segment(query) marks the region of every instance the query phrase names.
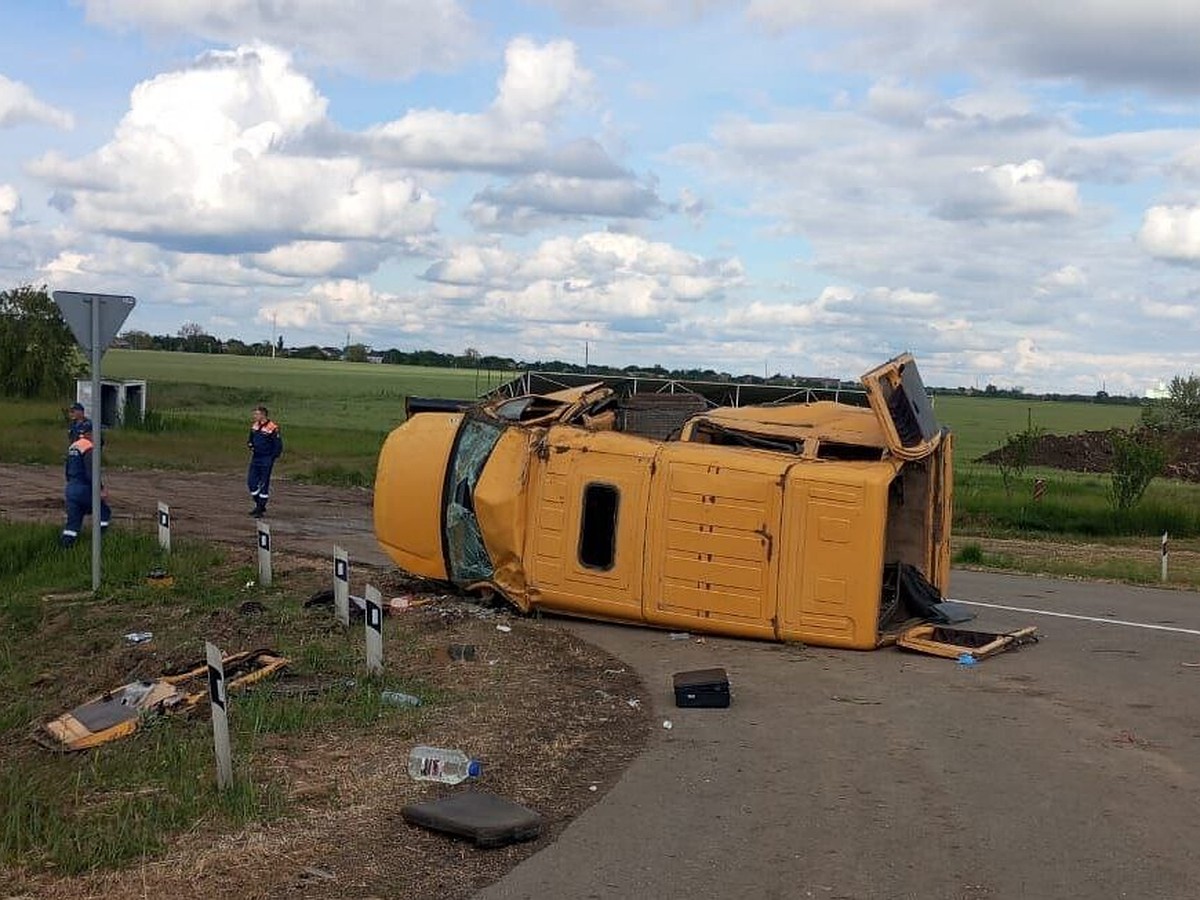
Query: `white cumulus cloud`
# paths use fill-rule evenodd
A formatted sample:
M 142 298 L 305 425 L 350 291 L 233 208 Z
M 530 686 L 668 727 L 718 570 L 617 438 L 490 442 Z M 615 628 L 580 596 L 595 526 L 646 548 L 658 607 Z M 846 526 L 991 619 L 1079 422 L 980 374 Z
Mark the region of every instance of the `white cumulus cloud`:
M 71 114 L 39 100 L 31 90 L 24 84 L 0 75 L 0 128 L 8 128 L 23 124 L 41 124 L 63 129 L 73 128 L 74 120 Z
M 231 45 L 261 41 L 293 49 L 318 64 L 357 72 L 404 77 L 428 70 L 447 71 L 471 57 L 479 40 L 478 27 L 459 0 L 307 0 L 283 3 L 273 0 L 83 0 L 90 21 L 118 29 L 137 28 L 156 35 L 198 36 Z
M 1029 219 L 1078 215 L 1082 205 L 1075 183 L 1047 175 L 1044 163 L 1033 159 L 1020 164 L 1004 164 L 996 166 L 980 166 L 960 177 L 938 208 L 939 215 L 949 219 L 977 218 L 982 217 Z
M 198 252 L 266 252 L 299 241 L 357 240 L 394 241 L 432 228 L 436 203 L 410 178 L 371 168 L 353 157 L 322 158 L 305 154 L 294 146 L 309 129 L 325 122 L 326 102 L 309 79 L 296 71 L 288 54 L 265 44 L 207 53 L 190 66 L 140 83 L 132 92 L 129 108 L 109 142 L 84 158 L 70 159 L 48 153 L 30 168 L 59 190 L 59 203 L 81 227 L 178 250 Z
M 396 165 L 450 170 L 471 169 L 498 171 L 530 171 L 548 160 L 550 127 L 567 106 L 586 97 L 594 78 L 579 62 L 574 43 L 562 40 L 540 44 L 524 37 L 512 40 L 506 48 L 504 71 L 499 80 L 496 96 L 488 109 L 479 113 L 458 113 L 434 109 L 412 110 L 399 119 L 369 128 L 366 133 L 368 152 L 380 159 Z
M 20 208 L 20 198 L 16 188 L 8 184 L 0 184 L 0 236 L 6 236 L 11 232 L 13 224 L 13 218 Z
M 1146 210 L 1138 237 L 1143 248 L 1153 256 L 1167 260 L 1188 263 L 1200 262 L 1200 207 L 1185 205 L 1158 205 Z

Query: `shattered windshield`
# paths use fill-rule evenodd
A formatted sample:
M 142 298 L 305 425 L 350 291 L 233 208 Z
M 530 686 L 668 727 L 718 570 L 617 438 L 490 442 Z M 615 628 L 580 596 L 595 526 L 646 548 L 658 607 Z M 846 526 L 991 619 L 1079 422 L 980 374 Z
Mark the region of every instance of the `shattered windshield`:
M 503 426 L 482 419 L 466 418 L 456 439 L 449 477 L 444 521 L 447 570 L 451 581 L 460 584 L 469 584 L 490 579 L 493 573 L 493 566 L 484 544 L 474 509 L 474 491 L 485 463 L 503 431 Z

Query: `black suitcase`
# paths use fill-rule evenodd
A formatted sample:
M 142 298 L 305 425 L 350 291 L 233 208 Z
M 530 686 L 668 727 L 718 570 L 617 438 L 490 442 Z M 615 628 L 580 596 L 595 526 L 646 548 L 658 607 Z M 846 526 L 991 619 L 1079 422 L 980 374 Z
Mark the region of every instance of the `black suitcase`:
M 730 706 L 729 680 L 725 668 L 711 668 L 674 674 L 674 688 L 676 707 L 695 708 L 724 708 Z

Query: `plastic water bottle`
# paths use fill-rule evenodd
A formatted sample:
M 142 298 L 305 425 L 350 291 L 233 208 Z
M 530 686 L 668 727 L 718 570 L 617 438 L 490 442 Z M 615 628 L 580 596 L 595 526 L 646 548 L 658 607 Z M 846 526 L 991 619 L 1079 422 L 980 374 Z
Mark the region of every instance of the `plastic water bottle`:
M 426 746 L 417 746 L 411 750 L 408 763 L 408 773 L 414 780 L 433 781 L 449 784 L 457 784 L 469 778 L 478 777 L 483 769 L 479 760 L 470 758 L 460 750 L 439 748 Z
M 380 695 L 380 699 L 382 703 L 393 706 L 404 706 L 417 707 L 422 705 L 422 701 L 419 697 L 399 691 L 383 691 Z

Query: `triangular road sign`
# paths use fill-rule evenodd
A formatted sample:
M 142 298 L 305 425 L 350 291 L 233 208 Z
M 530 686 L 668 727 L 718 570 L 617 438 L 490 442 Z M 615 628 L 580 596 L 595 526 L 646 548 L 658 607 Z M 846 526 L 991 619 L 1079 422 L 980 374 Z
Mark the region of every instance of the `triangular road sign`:
M 99 347 L 102 351 L 107 348 L 136 303 L 135 297 L 127 296 L 83 293 L 68 291 L 54 291 L 53 298 L 81 348 L 86 351 L 92 351 L 92 305 L 97 305 L 99 309 Z

